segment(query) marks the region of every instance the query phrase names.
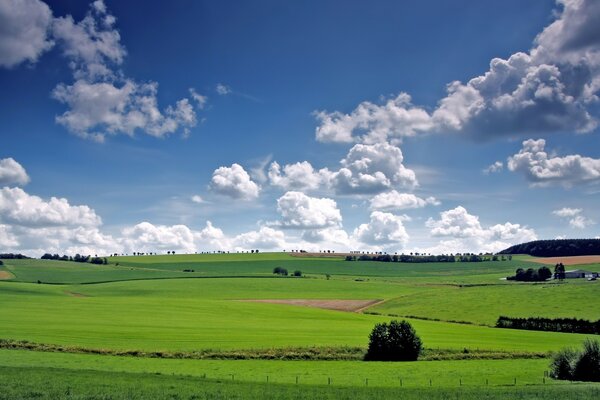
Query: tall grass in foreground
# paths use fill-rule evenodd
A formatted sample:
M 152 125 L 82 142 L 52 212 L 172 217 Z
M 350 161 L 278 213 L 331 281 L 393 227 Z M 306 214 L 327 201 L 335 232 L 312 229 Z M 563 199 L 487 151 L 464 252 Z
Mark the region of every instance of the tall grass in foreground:
M 396 399 L 400 398 L 409 400 L 426 398 L 430 400 L 445 399 L 487 399 L 491 400 L 498 399 L 596 399 L 600 397 L 600 386 L 592 384 L 578 384 L 546 387 L 542 386 L 479 388 L 367 388 L 351 388 L 320 386 L 310 386 L 287 384 L 247 383 L 224 380 L 212 380 L 195 377 L 105 372 L 97 371 L 72 371 L 50 368 L 12 368 L 0 367 L 2 386 L 0 390 L 0 400 L 59 399 L 119 400 L 124 399 L 138 400 L 157 399 L 213 399 L 338 399 Z

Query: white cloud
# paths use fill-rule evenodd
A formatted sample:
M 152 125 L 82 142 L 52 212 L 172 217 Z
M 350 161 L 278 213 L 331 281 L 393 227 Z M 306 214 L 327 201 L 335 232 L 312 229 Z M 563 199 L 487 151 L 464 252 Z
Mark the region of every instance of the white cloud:
M 395 190 L 382 193 L 377 195 L 370 200 L 370 208 L 374 210 L 397 210 L 421 208 L 430 205 L 440 205 L 441 203 L 433 197 L 429 197 L 425 199 L 419 197 L 413 194 L 407 193 L 401 193 Z
M 501 172 L 503 170 L 504 166 L 503 162 L 499 161 L 496 161 L 483 170 L 484 174 L 489 174 Z
M 320 229 L 330 227 L 340 227 L 342 222 L 342 217 L 335 201 L 328 198 L 321 198 L 311 197 L 296 191 L 287 192 L 277 200 L 277 208 L 282 218 L 276 225 L 287 228 L 306 229 Z
M 281 166 L 276 162 L 271 163 L 268 172 L 268 177 L 271 184 L 282 188 L 286 190 L 316 190 L 326 184 L 331 174 L 330 170 L 322 169 L 317 172 L 309 162 L 305 161 L 285 165 L 282 172 Z
M 101 2 L 97 2 L 90 5 L 90 10 L 81 21 L 75 22 L 72 16 L 59 17 L 54 20 L 52 32 L 54 37 L 62 46 L 64 53 L 71 61 L 70 67 L 74 70 L 75 78 L 93 80 L 100 78 L 114 78 L 115 74 L 112 70 L 110 64 L 121 65 L 127 52 L 120 42 L 120 34 L 114 26 L 116 20 L 113 15 L 108 14 L 105 5 Z M 103 4 L 99 8 L 98 4 Z
M 589 226 L 593 225 L 596 223 L 594 221 L 585 217 L 581 215 L 577 215 L 569 220 L 569 225 L 573 228 L 580 229 L 584 229 Z
M 573 208 L 566 207 L 559 209 L 552 212 L 553 215 L 563 218 L 568 219 L 569 224 L 572 228 L 579 229 L 584 229 L 589 226 L 596 224 L 594 221 L 582 215 L 583 210 L 578 208 Z
M 406 219 L 406 216 L 397 216 L 393 214 L 379 211 L 375 211 L 371 213 L 369 223 L 359 225 L 353 232 L 353 236 L 359 241 L 368 245 L 381 245 L 385 246 L 394 245 L 404 247 L 408 241 L 409 237 L 403 224 Z
M 432 130 L 433 124 L 430 116 L 424 109 L 412 106 L 410 95 L 401 92 L 397 97 L 389 99 L 382 105 L 378 105 L 365 101 L 349 114 L 344 114 L 340 112 L 317 111 L 315 115 L 320 124 L 315 131 L 317 140 L 325 142 L 343 142 L 350 143 L 356 141 L 355 134 L 363 134 L 362 141 L 366 143 L 373 143 L 387 141 L 389 137 L 397 137 L 414 136 L 417 132 Z
M 205 202 L 205 200 L 199 195 L 194 195 L 192 196 L 191 196 L 190 200 L 195 203 L 200 204 L 206 203 Z
M 573 217 L 581 213 L 582 209 L 565 207 L 558 210 L 555 210 L 551 213 L 553 214 L 560 217 Z
M 256 183 L 252 181 L 248 173 L 238 164 L 234 163 L 229 167 L 221 167 L 215 170 L 213 174 L 210 186 L 212 190 L 216 193 L 230 197 L 234 199 L 248 200 L 252 200 L 257 198 L 259 194 L 260 188 Z
M 563 0 L 559 2 L 562 8 L 555 21 L 548 26 L 537 36 L 533 48 L 528 52 L 517 52 L 506 59 L 496 58 L 491 60 L 489 70 L 482 75 L 473 78 L 466 83 L 456 81 L 447 84 L 447 95 L 439 101 L 436 108 L 431 112 L 422 107 L 412 105 L 407 94 L 403 93 L 380 104 L 362 102 L 351 113 L 317 111 L 315 114 L 319 124 L 316 129 L 316 140 L 347 143 L 356 142 L 371 143 L 388 141 L 430 132 L 454 132 L 483 139 L 499 136 L 519 136 L 531 134 L 569 131 L 590 132 L 598 126 L 597 117 L 591 114 L 592 104 L 597 101 L 600 88 L 600 32 L 597 27 L 600 16 L 600 7 L 595 0 Z
M 404 159 L 401 149 L 388 143 L 377 143 L 372 145 L 356 144 L 349 151 L 345 158 L 340 161 L 341 168 L 335 171 L 325 168 L 316 171 L 308 161 L 285 165 L 283 169 L 277 162 L 272 163 L 269 170 L 269 179 L 272 185 L 281 187 L 287 190 L 316 190 L 320 188 L 333 190 L 338 194 L 374 194 L 397 187 L 412 188 L 419 184 L 413 170 L 405 167 L 403 163 Z
M 154 252 L 175 251 L 193 253 L 196 249 L 194 234 L 191 229 L 184 225 L 175 225 L 171 226 L 159 225 L 154 225 L 148 222 L 142 222 L 132 227 L 125 228 L 122 233 L 126 251 L 133 252 Z
M 208 97 L 204 95 L 198 94 L 194 88 L 189 88 L 190 96 L 191 96 L 193 100 L 195 100 L 199 109 L 204 109 L 208 101 Z
M 231 93 L 231 88 L 226 85 L 219 83 L 218 83 L 215 88 L 216 92 L 220 95 L 226 95 Z
M 6 251 L 16 251 L 35 256 L 39 256 L 46 252 L 76 254 L 107 254 L 120 251 L 123 247 L 109 235 L 103 234 L 99 230 L 102 221 L 92 208 L 85 205 L 73 206 L 67 199 L 53 197 L 48 200 L 27 193 L 19 188 L 11 188 L 5 187 L 0 190 L 0 246 Z
M 252 231 L 240 234 L 233 239 L 233 245 L 236 250 L 260 249 L 264 249 L 280 251 L 286 247 L 288 247 L 284 233 L 269 227 L 260 227 L 258 231 Z
M 453 209 L 441 212 L 438 221 L 431 218 L 426 222 L 432 236 L 448 238 L 442 240 L 437 244 L 421 251 L 435 254 L 465 252 L 496 252 L 516 244 L 538 239 L 534 230 L 525 226 L 508 222 L 491 226 L 487 228 L 482 226 L 477 216 L 469 214 L 465 207 L 459 206 Z
M 546 186 L 552 184 L 558 184 L 568 187 L 578 184 L 600 181 L 600 159 L 595 159 L 578 155 L 569 155 L 562 157 L 549 157 L 545 150 L 546 141 L 543 139 L 536 140 L 530 139 L 523 142 L 523 147 L 518 153 L 508 158 L 507 166 L 510 171 L 520 173 L 535 186 Z
M 95 211 L 89 207 L 84 205 L 80 206 L 74 206 L 70 205 L 67 199 L 52 197 L 48 202 L 37 196 L 30 195 L 21 189 L 4 187 L 0 191 L 0 223 L 4 223 L 13 224 L 21 226 L 40 227 L 55 226 L 94 226 L 101 225 L 102 221 Z
M 29 183 L 30 179 L 25 170 L 19 163 L 12 158 L 6 158 L 4 159 L 0 159 L 0 185 L 8 185 L 10 184 L 25 185 Z
M 57 122 L 63 125 L 78 136 L 99 140 L 103 140 L 106 134 L 114 135 L 121 133 L 133 136 L 136 130 L 140 130 L 149 135 L 156 137 L 163 137 L 176 131 L 181 127 L 188 128 L 196 125 L 196 115 L 191 104 L 185 98 L 177 101 L 175 106 L 169 106 L 163 113 L 158 109 L 156 96 L 158 88 L 157 83 L 151 83 L 139 85 L 133 81 L 127 80 L 121 85 L 106 82 L 92 83 L 82 80 L 78 80 L 72 85 L 59 84 L 52 93 L 54 98 L 69 106 L 69 110 L 56 118 Z
M 37 61 L 41 54 L 52 47 L 54 43 L 48 38 L 48 33 L 52 20 L 52 13 L 50 9 L 44 2 L 36 0 L 2 0 L 0 4 L 0 66 L 10 68 L 27 61 L 33 63 Z
M 91 4 L 88 14 L 80 21 L 76 23 L 71 15 L 54 19 L 53 28 L 53 35 L 61 46 L 73 72 L 74 80 L 72 84 L 61 83 L 52 91 L 52 97 L 69 107 L 66 111 L 55 120 L 77 136 L 103 142 L 106 135 L 126 134 L 133 137 L 137 130 L 160 139 L 181 129 L 185 138 L 189 133 L 189 129 L 197 125 L 197 118 L 191 99 L 200 110 L 205 106 L 207 98 L 197 93 L 193 88 L 189 89 L 190 98 L 183 98 L 163 109 L 159 108 L 157 96 L 158 83 L 150 81 L 143 84 L 125 76 L 123 72 L 117 69 L 123 62 L 127 52 L 120 41 L 120 35 L 115 26 L 116 19 L 106 9 L 105 5 L 101 0 Z

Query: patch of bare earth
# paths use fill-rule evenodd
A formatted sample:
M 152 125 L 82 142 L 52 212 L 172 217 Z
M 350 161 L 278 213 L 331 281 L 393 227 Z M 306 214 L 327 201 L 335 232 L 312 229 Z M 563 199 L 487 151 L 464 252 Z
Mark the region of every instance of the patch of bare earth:
M 351 312 L 358 312 L 383 301 L 378 299 L 374 300 L 319 300 L 297 299 L 250 299 L 240 301 L 248 302 L 263 303 L 292 305 L 310 307 L 333 310 Z
M 9 280 L 14 278 L 14 275 L 11 273 L 7 271 L 0 271 L 0 280 Z
M 83 297 L 89 297 L 89 296 L 84 294 L 73 292 L 68 291 L 64 291 L 64 293 L 70 296 L 74 297 L 78 297 L 82 298 Z
M 558 263 L 562 263 L 565 265 L 574 265 L 593 264 L 600 263 L 600 255 L 590 255 L 586 256 L 559 257 L 535 258 L 531 260 L 537 263 L 546 264 L 550 264 L 554 265 Z

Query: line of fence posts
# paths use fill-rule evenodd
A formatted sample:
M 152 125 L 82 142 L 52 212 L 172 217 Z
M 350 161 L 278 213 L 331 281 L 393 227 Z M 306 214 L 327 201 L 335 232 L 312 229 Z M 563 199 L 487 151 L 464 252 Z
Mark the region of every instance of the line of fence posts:
M 542 379 L 542 383 L 546 385 L 546 378 L 549 378 L 549 371 L 545 370 Z M 327 381 L 327 385 L 332 385 L 332 378 L 328 376 Z M 403 378 L 398 377 L 400 387 L 403 387 Z M 364 383 L 365 381 L 365 386 L 369 387 L 369 378 L 365 378 Z M 299 385 L 299 377 L 297 374 L 295 377 L 295 383 Z M 485 385 L 489 387 L 489 378 L 485 378 Z M 513 379 L 513 385 L 516 386 L 517 384 L 517 379 L 515 376 Z M 233 382 L 235 379 L 235 374 L 229 374 Z M 463 386 L 462 376 L 459 380 L 459 386 Z M 433 385 L 433 381 L 430 377 L 429 382 L 429 386 L 432 387 Z M 205 380 L 207 377 L 206 373 L 204 373 L 200 377 Z M 269 383 L 269 375 L 266 375 L 266 382 Z

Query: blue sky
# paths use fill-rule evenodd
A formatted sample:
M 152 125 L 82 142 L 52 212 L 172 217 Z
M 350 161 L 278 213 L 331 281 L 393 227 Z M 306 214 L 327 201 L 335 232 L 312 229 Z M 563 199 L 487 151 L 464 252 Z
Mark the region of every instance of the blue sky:
M 522 2 L 348 1 L 143 2 L 81 1 L 0 0 L 0 65 L 0 251 L 94 253 L 165 251 L 320 249 L 446 252 L 496 251 L 515 243 L 543 238 L 599 236 L 600 150 L 598 143 L 598 93 L 600 89 L 600 30 L 595 26 L 600 10 L 596 2 L 579 0 Z

